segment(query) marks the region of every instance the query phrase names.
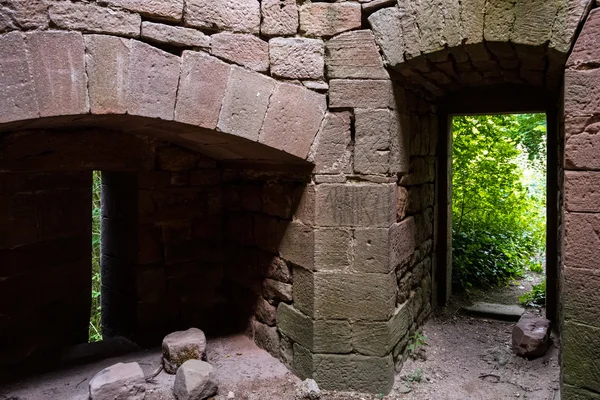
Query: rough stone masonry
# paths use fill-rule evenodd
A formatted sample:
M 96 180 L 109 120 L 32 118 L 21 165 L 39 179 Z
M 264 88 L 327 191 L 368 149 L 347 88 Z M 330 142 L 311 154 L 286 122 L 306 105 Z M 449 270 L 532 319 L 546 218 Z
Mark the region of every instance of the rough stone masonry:
M 92 169 L 103 171 L 103 334 L 124 335 L 144 345 L 157 344 L 166 332 L 197 326 L 211 334 L 246 329 L 255 340 L 302 378 L 313 378 L 323 388 L 387 393 L 403 363 L 408 338 L 439 303 L 437 270 L 445 266 L 447 256 L 439 253 L 440 210 L 448 207 L 448 196 L 439 189 L 442 167 L 439 102 L 445 96 L 465 89 L 518 85 L 560 98 L 560 141 L 561 210 L 562 386 L 564 399 L 600 399 L 600 353 L 598 239 L 600 228 L 600 161 L 598 147 L 600 20 L 591 0 L 444 1 L 394 0 L 326 1 L 268 0 L 8 0 L 0 2 L 0 317 L 3 368 L 26 364 L 60 346 L 86 341 L 90 299 L 90 193 Z

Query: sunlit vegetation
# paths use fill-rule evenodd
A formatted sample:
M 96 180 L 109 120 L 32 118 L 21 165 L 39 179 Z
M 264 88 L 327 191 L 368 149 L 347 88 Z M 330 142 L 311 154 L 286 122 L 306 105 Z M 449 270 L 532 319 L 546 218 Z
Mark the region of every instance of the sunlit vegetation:
M 100 278 L 101 234 L 101 177 L 100 172 L 94 171 L 93 175 L 92 196 L 92 298 L 91 315 L 89 327 L 89 342 L 96 342 L 102 340 L 101 327 Z
M 541 271 L 544 260 L 545 248 L 546 144 L 546 123 L 544 114 L 523 114 L 519 115 L 458 116 L 453 118 L 452 185 L 453 283 L 458 289 L 482 288 L 503 284 L 527 271 Z

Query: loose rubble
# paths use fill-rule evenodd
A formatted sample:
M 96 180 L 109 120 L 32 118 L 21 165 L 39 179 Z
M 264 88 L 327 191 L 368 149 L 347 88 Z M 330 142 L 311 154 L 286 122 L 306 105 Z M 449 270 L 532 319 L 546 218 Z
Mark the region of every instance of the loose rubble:
M 146 389 L 146 384 L 143 371 L 137 362 L 132 363 L 119 363 L 106 368 L 95 375 L 89 383 L 89 396 L 90 400 L 144 400 Z
M 175 374 L 180 366 L 187 361 L 193 359 L 200 360 L 204 357 L 206 346 L 206 339 L 205 334 L 199 329 L 195 328 L 191 328 L 185 331 L 174 332 L 168 335 L 164 338 L 162 344 L 163 362 L 166 373 Z
M 543 356 L 549 348 L 550 341 L 549 337 L 550 325 L 550 320 L 530 314 L 524 314 L 513 329 L 512 340 L 514 352 L 518 355 L 529 358 L 533 358 Z
M 215 380 L 214 376 L 213 367 L 209 364 L 203 361 L 197 360 L 187 360 L 177 371 L 174 387 L 174 393 L 177 400 L 203 400 L 218 393 L 218 385 Z

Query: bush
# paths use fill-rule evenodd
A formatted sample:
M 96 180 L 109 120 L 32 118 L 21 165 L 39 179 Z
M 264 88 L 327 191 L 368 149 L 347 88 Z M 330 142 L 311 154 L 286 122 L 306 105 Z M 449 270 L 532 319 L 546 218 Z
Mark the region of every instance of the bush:
M 545 122 L 543 114 L 536 114 L 525 117 L 514 115 L 476 116 L 455 117 L 453 129 L 453 196 L 452 203 L 453 225 L 453 283 L 456 289 L 467 289 L 473 287 L 488 287 L 504 283 L 522 274 L 525 269 L 534 268 L 535 261 L 545 249 L 545 153 L 539 136 L 545 135 Z M 526 129 L 529 135 L 521 134 Z
M 101 236 L 101 177 L 100 172 L 94 171 L 93 174 L 92 199 L 92 301 L 90 322 L 89 331 L 89 342 L 96 342 L 102 340 L 101 327 L 101 313 L 100 292 L 101 288 L 100 277 Z
M 546 280 L 544 279 L 541 283 L 537 285 L 533 285 L 532 291 L 525 294 L 519 297 L 519 300 L 522 305 L 527 306 L 533 307 L 537 307 L 545 305 L 546 295 Z

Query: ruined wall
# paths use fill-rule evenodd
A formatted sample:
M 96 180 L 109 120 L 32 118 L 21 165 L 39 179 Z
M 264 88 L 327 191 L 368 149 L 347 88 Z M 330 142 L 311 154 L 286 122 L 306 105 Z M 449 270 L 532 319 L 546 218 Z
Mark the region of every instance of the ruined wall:
M 599 295 L 600 279 L 598 268 L 598 232 L 600 228 L 600 200 L 598 196 L 600 181 L 600 145 L 598 138 L 600 104 L 596 93 L 600 83 L 598 35 L 600 28 L 600 14 L 596 8 L 590 14 L 569 58 L 565 75 L 565 87 L 564 102 L 566 143 L 564 157 L 565 178 L 564 205 L 564 219 L 562 273 L 563 278 L 562 287 L 563 314 L 562 335 L 562 370 L 565 398 L 600 398 L 600 371 L 597 366 L 600 355 Z

